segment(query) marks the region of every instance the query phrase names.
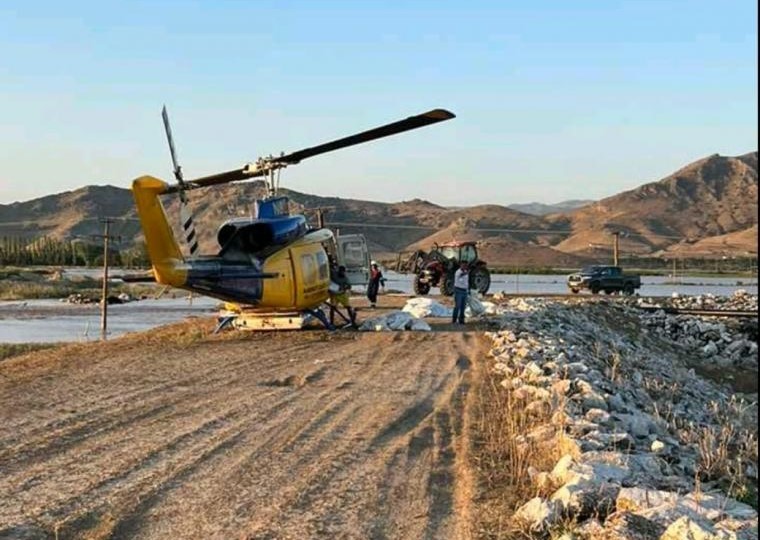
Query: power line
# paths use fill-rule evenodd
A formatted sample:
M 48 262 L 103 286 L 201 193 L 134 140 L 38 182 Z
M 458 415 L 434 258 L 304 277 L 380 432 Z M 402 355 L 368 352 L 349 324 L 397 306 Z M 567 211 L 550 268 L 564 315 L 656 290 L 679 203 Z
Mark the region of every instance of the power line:
M 552 235 L 569 235 L 576 234 L 577 231 L 562 229 L 526 229 L 465 227 L 466 231 L 479 232 L 505 233 L 541 234 Z M 402 225 L 375 223 L 341 222 L 329 221 L 329 225 L 348 227 L 373 228 L 394 229 L 421 230 L 442 231 L 446 228 L 432 226 L 414 225 Z M 672 235 L 665 235 L 656 233 L 644 234 L 621 231 L 618 233 L 622 237 L 639 237 L 643 238 L 654 237 L 666 239 L 674 239 L 683 240 L 688 237 Z M 607 234 L 615 234 L 615 232 L 611 232 Z

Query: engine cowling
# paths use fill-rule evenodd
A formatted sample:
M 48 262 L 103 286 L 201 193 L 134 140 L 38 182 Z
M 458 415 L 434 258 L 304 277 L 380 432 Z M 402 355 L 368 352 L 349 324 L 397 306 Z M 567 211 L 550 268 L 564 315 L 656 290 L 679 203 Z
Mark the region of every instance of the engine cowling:
M 223 252 L 233 250 L 251 253 L 256 253 L 268 248 L 287 244 L 301 237 L 307 232 L 308 228 L 305 217 L 301 215 L 253 220 L 245 218 L 229 220 L 222 225 L 217 234 L 217 239 Z

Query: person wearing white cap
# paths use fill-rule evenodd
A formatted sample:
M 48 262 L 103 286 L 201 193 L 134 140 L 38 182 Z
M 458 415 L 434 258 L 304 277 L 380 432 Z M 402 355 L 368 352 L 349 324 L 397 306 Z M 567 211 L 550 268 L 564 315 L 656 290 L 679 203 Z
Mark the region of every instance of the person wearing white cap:
M 385 286 L 385 280 L 382 273 L 379 268 L 377 262 L 373 260 L 370 265 L 370 276 L 367 288 L 367 297 L 369 300 L 371 309 L 376 307 L 378 293 L 380 285 Z

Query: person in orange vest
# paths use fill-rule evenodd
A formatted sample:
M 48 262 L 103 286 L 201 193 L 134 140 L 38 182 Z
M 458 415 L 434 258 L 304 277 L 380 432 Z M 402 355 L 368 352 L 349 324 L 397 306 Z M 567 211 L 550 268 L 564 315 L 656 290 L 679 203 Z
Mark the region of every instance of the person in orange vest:
M 385 280 L 381 271 L 375 261 L 372 261 L 370 267 L 370 276 L 367 288 L 367 297 L 370 303 L 370 307 L 374 309 L 376 307 L 377 297 L 380 286 L 385 287 Z

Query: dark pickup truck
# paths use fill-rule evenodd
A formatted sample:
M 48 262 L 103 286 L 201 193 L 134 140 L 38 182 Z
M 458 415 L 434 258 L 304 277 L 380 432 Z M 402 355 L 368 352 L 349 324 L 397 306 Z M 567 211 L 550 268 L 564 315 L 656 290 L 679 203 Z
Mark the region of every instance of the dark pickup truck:
M 617 292 L 622 292 L 626 295 L 632 295 L 636 289 L 640 288 L 641 284 L 639 275 L 625 274 L 620 267 L 612 266 L 591 266 L 582 269 L 579 273 L 568 276 L 567 282 L 568 286 L 573 293 L 577 293 L 582 289 L 589 289 L 593 294 L 597 294 L 601 291 L 610 294 Z

